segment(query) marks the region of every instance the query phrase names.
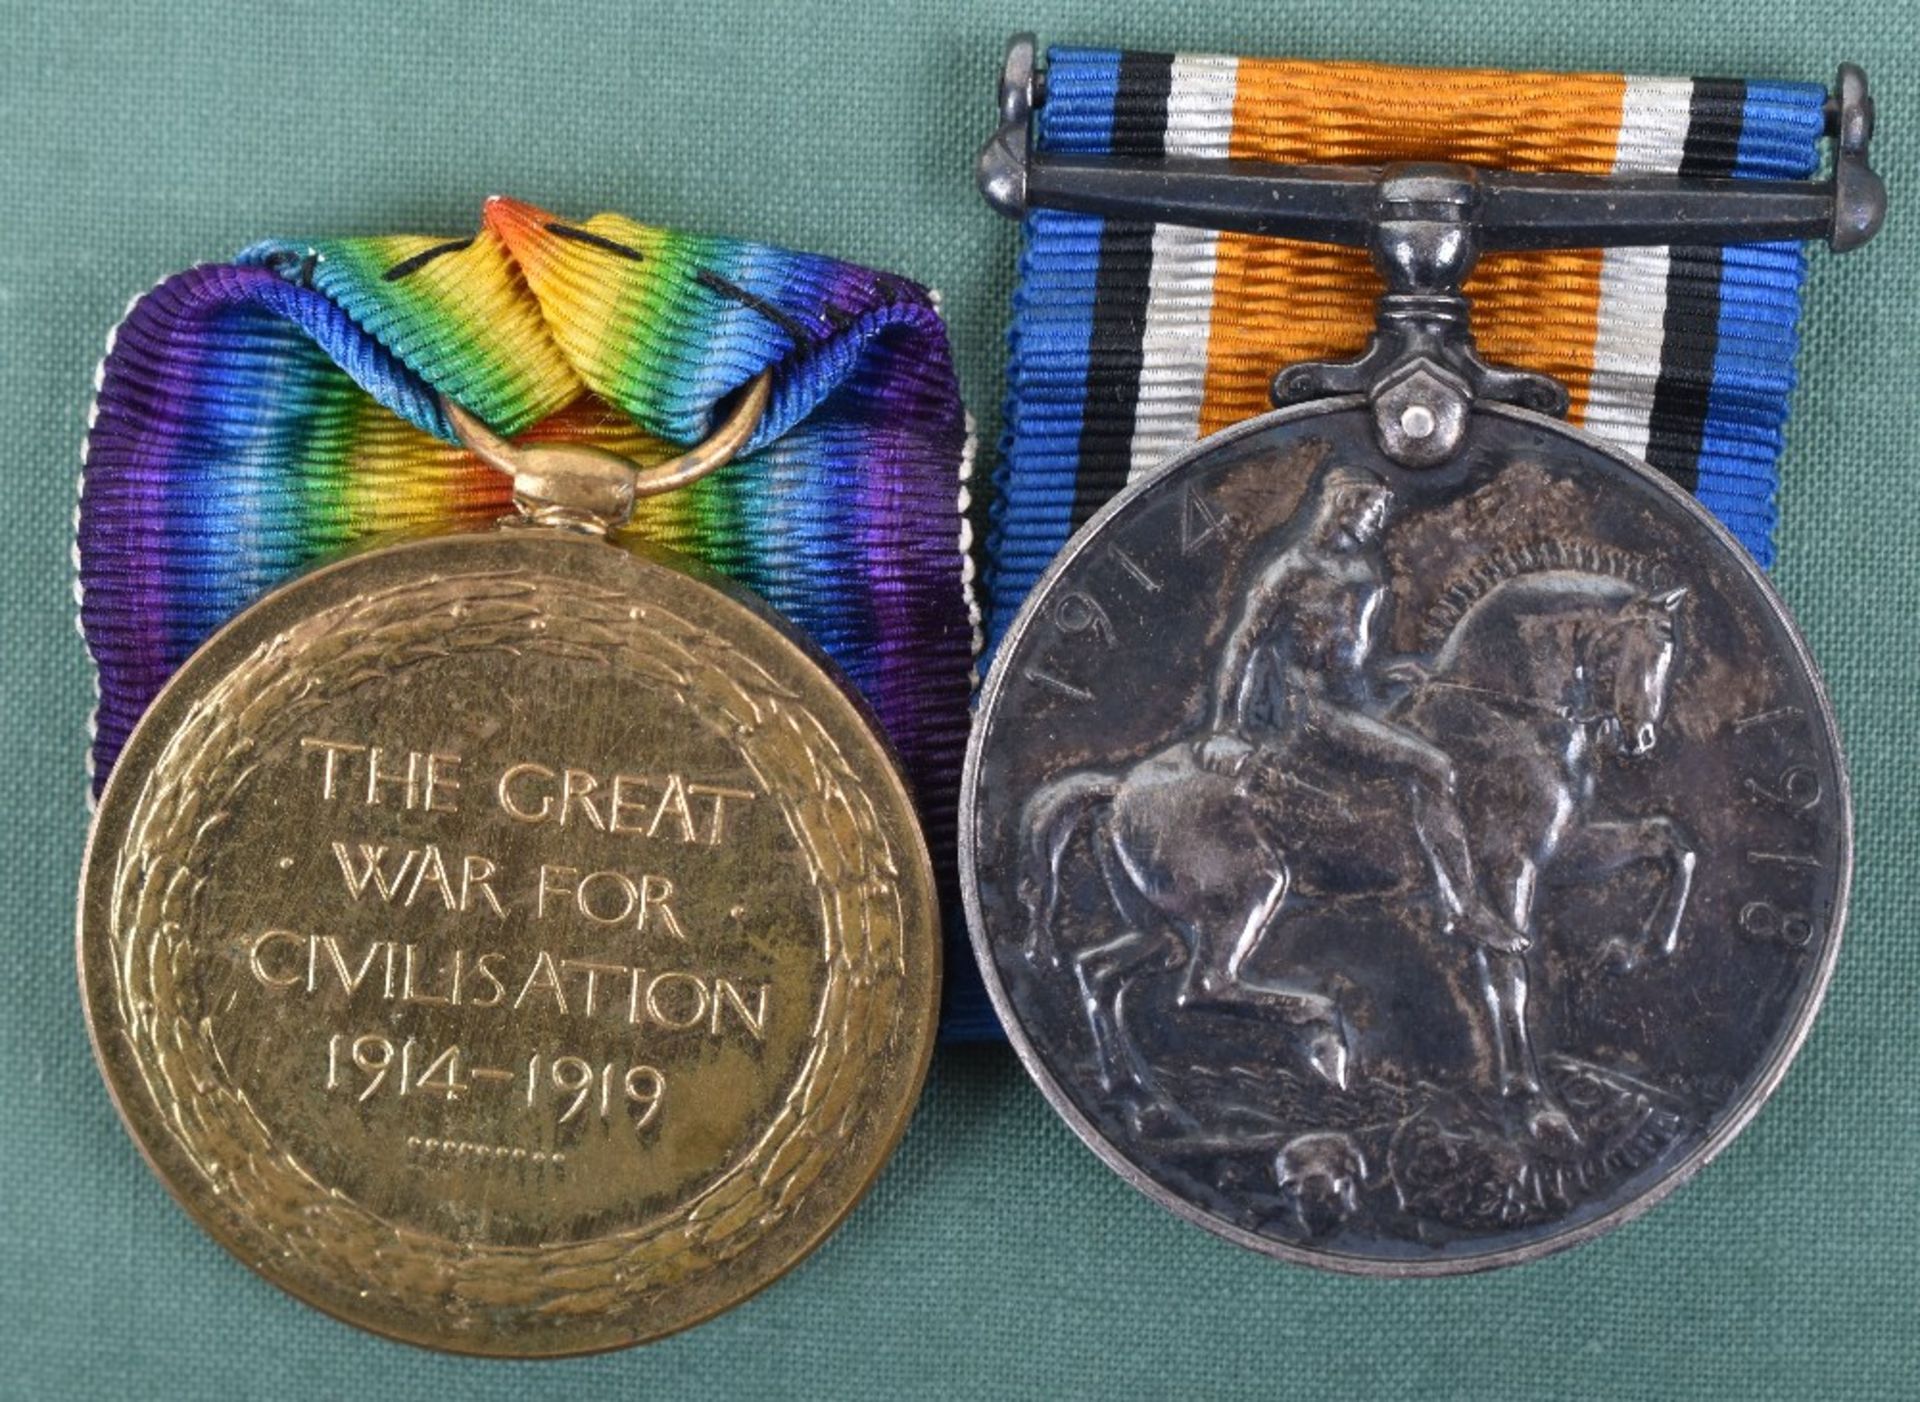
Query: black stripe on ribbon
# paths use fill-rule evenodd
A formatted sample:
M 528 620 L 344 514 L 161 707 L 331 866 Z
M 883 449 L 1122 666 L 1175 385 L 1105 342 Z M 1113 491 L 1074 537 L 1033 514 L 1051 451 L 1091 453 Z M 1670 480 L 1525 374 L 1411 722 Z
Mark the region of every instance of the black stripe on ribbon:
M 1075 530 L 1127 483 L 1143 366 L 1143 342 L 1150 289 L 1153 225 L 1108 219 L 1101 233 L 1072 519 Z M 1173 63 L 1172 55 L 1125 53 L 1120 61 L 1110 152 L 1117 156 L 1163 158 Z
M 1669 251 L 1661 365 L 1649 418 L 1648 461 L 1689 492 L 1697 488 L 1699 463 L 1710 406 L 1718 344 L 1723 256 L 1718 246 L 1673 246 Z M 1686 177 L 1732 177 L 1737 166 L 1747 88 L 1741 81 L 1702 79 L 1694 83 L 1679 175 Z

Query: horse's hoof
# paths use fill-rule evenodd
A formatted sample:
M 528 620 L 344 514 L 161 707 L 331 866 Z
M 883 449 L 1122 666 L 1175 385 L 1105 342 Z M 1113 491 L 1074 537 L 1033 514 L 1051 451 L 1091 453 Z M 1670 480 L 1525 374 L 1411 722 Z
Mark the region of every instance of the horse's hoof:
M 1307 1061 L 1314 1071 L 1337 1089 L 1344 1091 L 1349 1088 L 1351 1073 L 1351 1055 L 1345 1038 L 1335 1029 L 1326 1029 L 1309 1039 L 1307 1050 Z
M 1125 1108 L 1125 1117 L 1132 1132 L 1145 1139 L 1174 1137 L 1186 1131 L 1188 1124 L 1178 1113 L 1157 1100 L 1132 1101 Z

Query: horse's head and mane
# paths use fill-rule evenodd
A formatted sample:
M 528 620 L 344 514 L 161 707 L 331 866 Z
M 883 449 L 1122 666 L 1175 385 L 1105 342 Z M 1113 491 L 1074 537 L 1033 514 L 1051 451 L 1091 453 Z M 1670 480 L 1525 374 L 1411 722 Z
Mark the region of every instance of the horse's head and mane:
M 1427 637 L 1435 652 L 1431 675 L 1436 683 L 1498 696 L 1571 719 L 1595 723 L 1612 735 L 1624 752 L 1637 756 L 1653 749 L 1666 706 L 1677 645 L 1677 616 L 1687 591 L 1663 582 L 1643 560 L 1628 553 L 1588 542 L 1547 541 L 1494 552 L 1480 559 L 1442 594 L 1427 616 Z

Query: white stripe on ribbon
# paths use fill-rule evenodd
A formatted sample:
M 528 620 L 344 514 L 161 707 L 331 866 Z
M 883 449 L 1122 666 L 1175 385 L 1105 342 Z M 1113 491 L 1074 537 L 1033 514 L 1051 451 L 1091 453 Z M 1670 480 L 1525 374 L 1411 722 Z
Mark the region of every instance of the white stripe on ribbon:
M 1129 463 L 1129 480 L 1134 480 L 1197 440 L 1205 379 L 1218 239 L 1216 232 L 1161 225 L 1154 232 L 1142 352 L 1142 366 Z M 1223 158 L 1229 154 L 1238 61 L 1227 56 L 1176 57 L 1172 69 L 1164 147 L 1168 156 Z
M 1637 456 L 1645 456 L 1663 348 L 1670 252 L 1666 247 L 1608 249 L 1603 256 L 1591 388 L 1583 426 Z M 1693 86 L 1690 80 L 1628 77 L 1612 174 L 1674 175 L 1679 171 L 1689 126 Z

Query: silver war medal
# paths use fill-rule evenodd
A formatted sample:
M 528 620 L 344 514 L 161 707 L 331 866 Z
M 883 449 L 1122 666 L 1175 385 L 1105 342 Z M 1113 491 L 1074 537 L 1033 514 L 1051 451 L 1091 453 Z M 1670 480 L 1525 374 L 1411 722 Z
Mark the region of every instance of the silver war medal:
M 1038 155 L 1027 132 L 1038 81 L 1031 48 L 1015 43 L 981 174 L 988 200 L 1009 215 L 1039 207 L 1368 247 L 1385 284 L 1372 345 L 1356 360 L 1279 368 L 1272 412 L 1213 436 L 1122 491 L 1068 544 L 1002 639 L 979 706 L 962 795 L 962 889 L 984 979 L 1020 1056 L 1054 1107 L 1106 1162 L 1158 1203 L 1226 1238 L 1286 1259 L 1362 1274 L 1444 1274 L 1528 1261 L 1635 1217 L 1691 1176 L 1742 1129 L 1783 1076 L 1817 1009 L 1840 943 L 1852 859 L 1848 783 L 1830 709 L 1806 646 L 1764 575 L 1712 516 L 1648 465 L 1564 423 L 1565 389 L 1547 376 L 1486 364 L 1475 351 L 1461 285 L 1480 251 L 1818 237 L 1845 251 L 1877 231 L 1885 194 L 1866 162 L 1872 110 L 1858 69 L 1844 68 L 1829 111 L 1835 171 L 1820 184 L 1524 175 L 1428 165 L 1369 169 Z

